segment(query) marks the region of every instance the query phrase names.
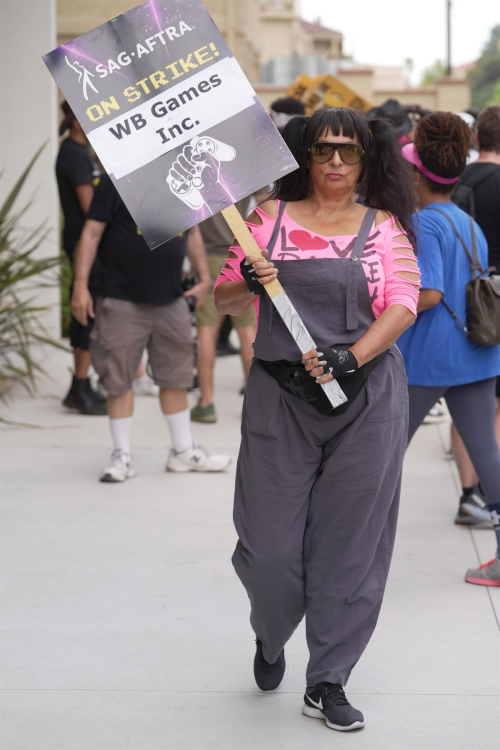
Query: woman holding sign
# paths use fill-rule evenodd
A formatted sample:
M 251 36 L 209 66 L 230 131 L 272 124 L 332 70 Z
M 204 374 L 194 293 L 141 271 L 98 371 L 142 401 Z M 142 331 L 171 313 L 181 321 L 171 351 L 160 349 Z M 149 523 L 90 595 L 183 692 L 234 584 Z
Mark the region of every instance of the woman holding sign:
M 256 635 L 255 679 L 261 691 L 277 690 L 285 675 L 284 646 L 305 614 L 309 659 L 303 714 L 325 719 L 328 727 L 344 731 L 364 726 L 363 714 L 349 704 L 343 689 L 374 630 L 382 602 L 395 536 L 403 457 L 408 435 L 408 396 L 403 360 L 394 342 L 415 320 L 419 281 L 411 222 L 413 203 L 411 173 L 398 148 L 397 135 L 386 120 L 373 120 L 369 128 L 362 114 L 345 109 L 330 109 L 292 120 L 282 133 L 300 168 L 278 181 L 272 198 L 252 214 L 247 225 L 267 259 L 245 258 L 241 248 L 234 245 L 216 286 L 215 297 L 220 314 L 240 315 L 253 303 L 259 316 L 254 359 L 246 391 L 236 484 L 235 523 L 240 538 L 232 562 L 251 600 L 251 623 Z M 318 348 L 303 356 L 265 292 L 265 284 L 278 277 Z M 336 379 L 348 397 L 348 402 L 333 410 L 319 384 Z M 369 209 L 354 201 L 361 182 Z

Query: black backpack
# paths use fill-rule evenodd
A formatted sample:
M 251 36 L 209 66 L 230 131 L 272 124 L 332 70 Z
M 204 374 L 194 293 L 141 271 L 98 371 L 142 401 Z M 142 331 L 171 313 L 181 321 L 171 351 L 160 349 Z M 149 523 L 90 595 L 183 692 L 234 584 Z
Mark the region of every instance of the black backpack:
M 457 183 L 450 200 L 461 209 L 475 219 L 476 218 L 475 207 L 475 189 L 483 182 L 488 179 L 500 169 L 500 166 L 496 164 L 488 164 L 487 168 L 470 170 L 470 175 L 463 175 Z

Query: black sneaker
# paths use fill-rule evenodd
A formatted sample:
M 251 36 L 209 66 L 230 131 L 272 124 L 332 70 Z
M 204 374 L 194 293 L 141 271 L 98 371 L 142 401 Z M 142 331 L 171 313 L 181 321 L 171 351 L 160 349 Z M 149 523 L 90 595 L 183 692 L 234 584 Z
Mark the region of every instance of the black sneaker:
M 321 682 L 313 688 L 307 688 L 304 698 L 304 705 L 301 712 L 306 716 L 326 720 L 327 727 L 340 731 L 347 731 L 364 727 L 364 718 L 362 713 L 351 706 L 341 685 L 327 682 Z
M 284 680 L 286 672 L 286 666 L 284 650 L 281 652 L 274 664 L 270 664 L 264 659 L 261 640 L 257 637 L 256 642 L 257 647 L 254 662 L 254 674 L 256 683 L 260 690 L 267 692 L 272 692 L 278 690 Z
M 106 404 L 99 400 L 96 393 L 89 387 L 88 379 L 78 379 L 74 376 L 70 389 L 62 403 L 66 408 L 76 410 L 82 414 L 89 415 L 103 416 L 107 415 L 107 411 Z
M 491 517 L 486 500 L 478 486 L 475 486 L 469 495 L 462 495 L 460 499 L 460 510 L 471 517 L 480 521 L 481 522 L 487 522 L 491 521 Z

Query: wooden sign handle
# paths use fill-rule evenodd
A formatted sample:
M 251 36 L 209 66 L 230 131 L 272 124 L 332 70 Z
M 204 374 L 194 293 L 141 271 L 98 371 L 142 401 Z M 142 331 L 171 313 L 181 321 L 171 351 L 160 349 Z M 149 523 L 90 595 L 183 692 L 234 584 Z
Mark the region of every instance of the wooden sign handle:
M 263 286 L 272 300 L 282 319 L 300 350 L 303 354 L 312 350 L 316 349 L 316 345 L 290 300 L 280 282 L 277 279 Z M 246 256 L 264 257 L 260 249 L 240 214 L 235 205 L 224 208 L 221 212 Z M 320 385 L 335 408 L 347 401 L 347 397 L 336 380 Z
M 221 210 L 221 212 L 246 256 L 253 256 L 264 259 L 260 248 L 249 230 L 235 205 L 231 205 Z M 277 279 L 264 286 L 265 290 L 272 299 L 279 294 L 287 295 L 280 282 Z

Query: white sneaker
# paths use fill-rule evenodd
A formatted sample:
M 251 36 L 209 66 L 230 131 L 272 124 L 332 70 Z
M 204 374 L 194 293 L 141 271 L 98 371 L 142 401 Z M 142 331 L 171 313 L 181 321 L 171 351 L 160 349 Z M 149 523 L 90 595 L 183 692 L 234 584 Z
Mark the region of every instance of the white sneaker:
M 133 391 L 135 395 L 140 396 L 158 396 L 160 391 L 159 387 L 155 384 L 153 380 L 150 376 L 146 374 L 140 378 L 136 378 L 133 382 Z
M 437 404 L 433 407 L 432 407 L 426 416 L 423 421 L 424 424 L 436 424 L 445 421 L 447 418 L 446 414 Z
M 132 458 L 130 454 L 122 453 L 120 449 L 116 449 L 112 452 L 111 459 L 111 464 L 101 473 L 100 480 L 102 482 L 121 482 L 133 477 L 136 476 L 136 471 L 132 464 Z
M 166 468 L 167 471 L 178 472 L 183 473 L 192 471 L 197 472 L 221 472 L 230 465 L 231 461 L 230 457 L 226 455 L 210 455 L 197 445 L 193 444 L 194 445 L 182 452 L 177 453 L 172 449 L 169 453 Z

